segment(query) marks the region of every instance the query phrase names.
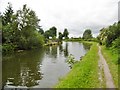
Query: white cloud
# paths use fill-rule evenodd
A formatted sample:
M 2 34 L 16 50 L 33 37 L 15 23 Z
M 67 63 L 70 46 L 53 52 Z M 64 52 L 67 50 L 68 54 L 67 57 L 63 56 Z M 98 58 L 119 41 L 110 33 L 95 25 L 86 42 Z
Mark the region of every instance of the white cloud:
M 4 11 L 7 5 L 7 2 L 11 2 L 13 5 L 14 10 L 17 10 L 21 8 L 23 4 L 27 4 L 28 6 L 29 7 L 35 11 L 36 11 L 36 13 L 41 20 L 40 25 L 46 30 L 53 26 L 56 26 L 58 29 L 58 31 L 62 31 L 65 29 L 63 28 L 68 28 L 68 29 L 71 34 L 70 36 L 81 36 L 85 29 L 89 28 L 92 29 L 94 36 L 96 36 L 99 31 L 102 27 L 107 26 L 110 24 L 112 24 L 117 21 L 117 17 L 118 13 L 117 5 L 119 0 L 19 0 L 15 2 L 15 0 L 1 0 L 0 3 L 1 4 L 0 6 L 4 6 L 0 8 L 2 12 Z

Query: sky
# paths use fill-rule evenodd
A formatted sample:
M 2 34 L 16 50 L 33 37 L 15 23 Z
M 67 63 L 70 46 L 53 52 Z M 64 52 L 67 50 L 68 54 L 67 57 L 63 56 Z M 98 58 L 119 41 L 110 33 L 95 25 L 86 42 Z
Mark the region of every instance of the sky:
M 12 2 L 12 6 L 15 12 L 20 9 L 21 9 L 24 4 L 27 4 L 28 7 L 36 12 L 36 14 L 40 20 L 41 20 L 39 24 L 41 25 L 44 30 L 48 30 L 53 26 L 55 26 L 57 28 L 58 32 L 63 32 L 65 28 L 67 28 L 70 34 L 69 36 L 72 37 L 77 37 L 82 36 L 83 32 L 87 29 L 91 29 L 92 31 L 93 36 L 97 37 L 96 36 L 100 33 L 99 32 L 101 28 L 106 27 L 118 21 L 118 1 L 120 0 L 0 0 L 0 11 L 3 12 L 4 12 L 8 4 L 8 2 Z

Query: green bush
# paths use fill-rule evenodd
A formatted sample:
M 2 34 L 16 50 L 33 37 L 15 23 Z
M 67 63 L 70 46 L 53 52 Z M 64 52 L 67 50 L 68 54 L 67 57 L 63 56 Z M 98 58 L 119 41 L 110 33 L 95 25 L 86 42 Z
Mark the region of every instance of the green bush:
M 2 27 L 2 32 L 3 36 L 2 34 L 3 47 L 2 50 L 3 48 L 3 53 L 12 52 L 16 49 L 18 50 L 22 49 L 23 50 L 27 50 L 35 48 L 42 47 L 44 43 L 44 39 L 42 35 L 39 33 L 38 33 L 40 28 L 39 23 L 40 19 L 38 19 L 37 15 L 36 17 L 36 13 L 32 10 L 28 8 L 26 4 L 22 6 L 24 7 L 23 8 L 19 10 L 14 14 L 13 11 L 11 4 L 9 4 L 8 8 L 6 8 L 5 14 L 4 12 L 2 16 L 1 14 L 3 26 Z
M 26 38 L 22 36 L 20 39 L 19 43 L 18 44 L 18 48 L 21 49 L 26 49 L 24 50 L 29 49 L 30 49 L 42 47 L 44 43 L 44 39 L 42 35 L 41 35 L 37 32 L 36 31 L 33 35 L 26 39 Z
M 3 54 L 14 52 L 14 51 L 16 47 L 16 45 L 14 45 L 10 43 L 11 44 L 3 44 L 2 46 L 2 50 Z
M 114 48 L 119 49 L 120 47 L 120 37 L 114 40 L 116 41 L 113 41 L 112 46 Z
M 32 48 L 36 48 L 39 47 L 37 48 L 43 47 L 44 41 L 44 37 L 38 33 L 36 32 L 33 38 L 31 38 L 30 45 L 32 44 Z
M 118 59 L 116 60 L 116 64 L 120 64 L 120 37 L 116 39 L 112 42 L 112 45 L 111 50 L 116 54 L 118 54 Z

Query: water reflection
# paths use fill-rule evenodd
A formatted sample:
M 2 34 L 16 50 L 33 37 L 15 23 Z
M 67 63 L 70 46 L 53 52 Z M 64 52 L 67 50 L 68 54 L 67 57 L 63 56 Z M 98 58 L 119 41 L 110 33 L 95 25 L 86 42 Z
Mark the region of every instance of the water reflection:
M 51 49 L 51 56 L 55 58 L 57 58 L 57 46 L 52 46 Z
M 83 45 L 84 49 L 88 51 L 90 49 L 91 45 L 90 43 L 83 43 Z
M 49 46 L 45 47 L 46 54 L 50 56 L 52 58 L 57 58 L 57 47 L 59 46 Z
M 61 54 L 63 51 L 63 46 L 61 45 L 59 45 L 59 53 Z
M 15 55 L 11 58 L 9 58 L 9 61 L 7 57 L 3 58 L 3 74 L 2 72 L 3 76 L 2 74 L 3 78 L 2 76 L 3 80 L 3 86 L 8 85 L 21 86 L 25 86 L 29 87 L 31 86 L 38 85 L 37 79 L 38 80 L 42 79 L 42 73 L 40 73 L 40 65 L 42 61 L 43 60 L 38 60 L 43 57 L 44 53 L 44 50 L 35 50 L 33 51 L 22 52 L 18 54 L 19 53 L 13 54 Z
M 68 42 L 65 43 L 64 55 L 66 58 L 69 54 L 68 51 Z
M 38 50 L 25 51 L 17 53 L 16 53 L 13 55 L 11 55 L 3 57 L 3 64 L 2 68 L 3 74 L 2 72 L 3 78 L 2 76 L 3 82 L 3 88 L 4 86 L 6 87 L 15 86 L 19 86 L 24 87 L 22 86 L 29 87 L 34 87 L 32 86 L 39 88 L 49 88 L 57 83 L 59 78 L 62 76 L 66 75 L 70 70 L 69 65 L 65 62 L 69 54 L 70 56 L 70 54 L 74 55 L 75 59 L 79 60 L 82 55 L 83 57 L 89 48 L 90 47 L 85 44 L 84 44 L 76 42 L 63 42 L 63 44 L 58 46 L 46 46 L 45 48 Z

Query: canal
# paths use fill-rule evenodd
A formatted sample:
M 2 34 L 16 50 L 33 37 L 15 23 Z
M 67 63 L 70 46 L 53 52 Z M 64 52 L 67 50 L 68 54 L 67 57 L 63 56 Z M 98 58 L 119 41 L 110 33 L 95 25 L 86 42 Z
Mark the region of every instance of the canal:
M 13 54 L 5 56 L 3 56 L 2 67 L 2 82 L 3 88 L 24 88 L 28 87 L 37 88 L 50 88 L 54 86 L 59 80 L 59 79 L 67 74 L 70 70 L 70 68 L 67 62 L 66 63 L 67 58 L 70 54 L 74 55 L 74 56 L 76 60 L 80 60 L 80 57 L 85 55 L 90 48 L 90 45 L 84 43 L 74 42 L 62 42 L 64 43 L 58 46 L 47 46 L 42 49 L 33 50 L 20 52 L 17 52 Z

